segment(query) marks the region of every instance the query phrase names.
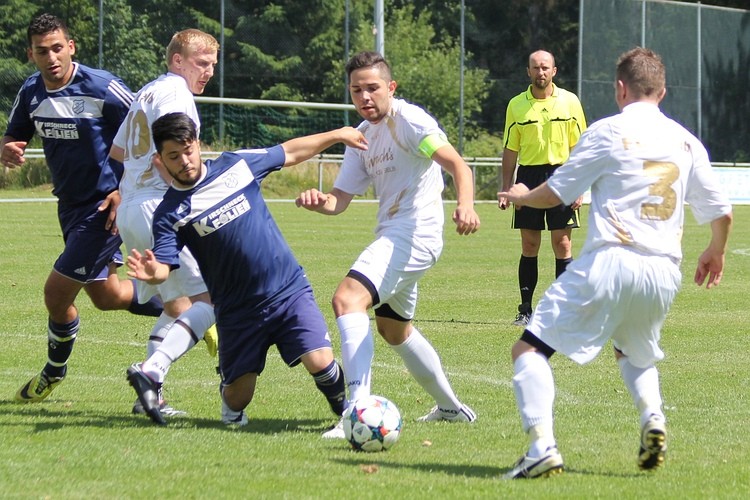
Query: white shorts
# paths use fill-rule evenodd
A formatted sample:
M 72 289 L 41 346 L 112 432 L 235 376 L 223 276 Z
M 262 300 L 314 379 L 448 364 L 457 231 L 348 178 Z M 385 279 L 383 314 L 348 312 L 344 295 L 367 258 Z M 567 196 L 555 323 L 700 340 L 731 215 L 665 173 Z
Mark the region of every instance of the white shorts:
M 138 301 L 143 304 L 157 293 L 165 303 L 181 297 L 189 297 L 206 292 L 207 288 L 203 280 L 197 263 L 188 249 L 184 248 L 180 254 L 180 267 L 171 271 L 166 281 L 158 285 L 153 285 L 137 280 L 137 287 Z M 148 199 L 123 202 L 117 209 L 117 225 L 128 253 L 134 248 L 140 252 L 153 247 L 152 223 L 153 214 L 162 199 Z
M 681 283 L 681 273 L 678 265 L 669 257 L 642 254 L 632 248 L 609 246 L 581 256 L 568 265 L 567 269 L 547 290 L 534 311 L 527 329 L 546 344 L 580 364 L 586 363 L 594 359 L 608 340 L 612 338 L 615 347 L 628 357 L 629 361 L 637 367 L 646 368 L 665 356 L 659 347 L 660 330 Z
M 385 233 L 369 245 L 359 256 L 350 269 L 356 271 L 369 279 L 378 293 L 379 303 L 375 305 L 388 304 L 396 314 L 407 319 L 413 319 L 416 307 L 418 280 L 436 263 L 442 250 L 442 238 L 426 242 L 430 246 L 415 245 L 410 236 L 403 236 Z

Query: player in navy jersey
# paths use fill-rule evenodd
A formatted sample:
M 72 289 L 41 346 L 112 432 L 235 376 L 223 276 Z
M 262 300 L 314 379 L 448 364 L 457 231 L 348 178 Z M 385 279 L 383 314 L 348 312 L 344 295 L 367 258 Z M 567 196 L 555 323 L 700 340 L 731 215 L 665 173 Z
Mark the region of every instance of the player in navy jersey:
M 261 193 L 260 182 L 270 173 L 303 161 L 339 142 L 361 149 L 366 148 L 363 134 L 350 127 L 294 139 L 270 148 L 224 153 L 215 160 L 202 163 L 195 124 L 185 113 L 169 113 L 157 119 L 152 126 L 152 136 L 157 152 L 154 160 L 173 177 L 172 185 L 155 211 L 153 220 L 154 248 L 142 254 L 134 248 L 128 258 L 129 275 L 152 284 L 163 282 L 180 261 L 180 250 L 187 246 L 197 261 L 214 305 L 219 338 L 219 355 L 224 422 L 232 412 L 237 423 L 246 423 L 244 409 L 252 400 L 258 375 L 263 371 L 268 349 L 275 344 L 289 367 L 301 362 L 313 377 L 318 388 L 326 397 L 334 413 L 341 415 L 345 408 L 345 386 L 340 367 L 334 359 L 325 321 L 316 303 L 308 280 L 269 212 Z M 135 364 L 128 369 L 128 377 L 148 414 L 158 423 L 162 423 L 158 409 L 158 385 Z
M 15 397 L 19 402 L 37 402 L 47 397 L 66 375 L 67 365 L 79 327 L 79 316 L 74 301 L 81 289 L 85 290 L 96 307 L 103 310 L 127 309 L 134 313 L 159 316 L 162 304 L 157 300 L 144 304 L 138 303 L 133 282 L 117 278 L 116 267 L 122 264 L 121 243 L 114 221 L 119 195 L 117 189 L 122 170 L 122 165 L 110 161 L 108 154 L 114 137 L 132 102 L 132 93 L 119 78 L 105 71 L 93 69 L 72 61 L 75 45 L 63 20 L 44 13 L 31 21 L 27 33 L 29 58 L 40 70 L 28 78 L 17 94 L 2 142 L 0 159 L 6 167 L 17 167 L 24 163 L 24 150 L 35 132 L 41 137 L 47 163 L 52 175 L 53 193 L 58 199 L 58 216 L 66 247 L 55 263 L 43 290 L 48 313 L 48 360 L 43 370 L 20 388 Z

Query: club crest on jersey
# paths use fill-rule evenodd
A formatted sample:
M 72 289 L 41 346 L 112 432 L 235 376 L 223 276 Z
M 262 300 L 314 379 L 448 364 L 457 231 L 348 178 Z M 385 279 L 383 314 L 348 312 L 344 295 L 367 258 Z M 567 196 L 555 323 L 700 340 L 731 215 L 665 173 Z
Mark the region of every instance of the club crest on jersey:
M 223 179 L 225 186 L 232 189 L 237 187 L 239 181 L 238 181 L 237 177 L 234 173 L 230 172 L 223 177 Z
M 82 99 L 72 99 L 72 108 L 73 112 L 77 114 L 81 114 L 84 110 L 85 106 L 85 101 Z
M 199 236 L 203 237 L 210 234 L 229 223 L 250 210 L 250 204 L 245 195 L 241 193 L 231 200 L 194 222 L 193 226 Z

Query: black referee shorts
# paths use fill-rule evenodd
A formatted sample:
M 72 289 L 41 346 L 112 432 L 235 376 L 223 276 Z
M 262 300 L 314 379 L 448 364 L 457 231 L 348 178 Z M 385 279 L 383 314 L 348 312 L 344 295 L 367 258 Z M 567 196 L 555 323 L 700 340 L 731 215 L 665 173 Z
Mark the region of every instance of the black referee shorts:
M 512 228 L 517 229 L 544 230 L 555 230 L 580 227 L 578 210 L 574 210 L 568 206 L 562 204 L 548 209 L 539 209 L 528 207 L 522 207 L 513 211 Z M 544 183 L 552 174 L 559 165 L 549 165 L 525 166 L 519 165 L 516 176 L 516 183 L 524 183 L 530 190 Z

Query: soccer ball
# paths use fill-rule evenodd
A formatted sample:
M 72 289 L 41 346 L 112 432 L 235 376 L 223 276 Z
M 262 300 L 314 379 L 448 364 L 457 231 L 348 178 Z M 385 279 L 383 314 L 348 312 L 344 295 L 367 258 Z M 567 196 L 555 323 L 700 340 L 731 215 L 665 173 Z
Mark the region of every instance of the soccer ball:
M 384 397 L 376 396 L 369 396 L 360 399 L 348 407 L 343 416 L 343 425 L 345 437 L 355 450 L 370 452 L 386 450 L 392 447 L 398 440 L 402 427 L 402 421 L 400 413 L 396 405 Z

